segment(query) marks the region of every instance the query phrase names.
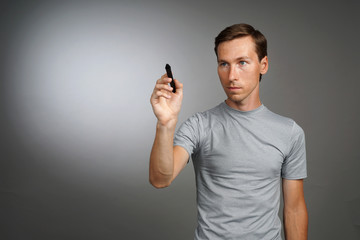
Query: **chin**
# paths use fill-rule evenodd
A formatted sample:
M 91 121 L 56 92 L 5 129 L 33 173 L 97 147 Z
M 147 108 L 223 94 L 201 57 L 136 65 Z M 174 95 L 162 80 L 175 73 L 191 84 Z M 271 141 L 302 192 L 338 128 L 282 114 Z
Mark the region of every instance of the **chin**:
M 228 100 L 230 100 L 232 102 L 236 103 L 240 103 L 247 97 L 236 95 L 228 95 Z

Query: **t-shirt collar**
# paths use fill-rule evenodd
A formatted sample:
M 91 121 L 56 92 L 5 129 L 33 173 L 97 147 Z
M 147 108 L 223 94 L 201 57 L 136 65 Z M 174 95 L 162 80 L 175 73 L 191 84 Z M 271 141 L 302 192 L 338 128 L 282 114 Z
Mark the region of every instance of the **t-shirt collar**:
M 266 107 L 262 104 L 258 107 L 255 109 L 247 111 L 243 111 L 235 109 L 227 105 L 225 101 L 221 103 L 222 107 L 223 107 L 227 110 L 233 112 L 237 114 L 247 115 L 251 115 L 257 113 L 261 111 Z

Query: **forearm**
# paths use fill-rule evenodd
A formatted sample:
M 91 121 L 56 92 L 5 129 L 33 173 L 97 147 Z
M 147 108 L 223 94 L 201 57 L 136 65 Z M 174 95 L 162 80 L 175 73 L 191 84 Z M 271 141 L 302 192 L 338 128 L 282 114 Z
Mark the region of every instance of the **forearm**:
M 156 134 L 150 157 L 149 179 L 152 185 L 158 188 L 166 187 L 170 184 L 173 177 L 174 168 L 173 145 L 173 141 L 176 124 L 177 120 L 175 120 L 165 125 L 160 124 L 162 123 L 157 122 Z
M 307 240 L 308 224 L 308 214 L 306 209 L 305 202 L 302 206 L 295 210 L 289 210 L 285 208 L 284 209 L 284 225 L 285 239 L 288 240 Z

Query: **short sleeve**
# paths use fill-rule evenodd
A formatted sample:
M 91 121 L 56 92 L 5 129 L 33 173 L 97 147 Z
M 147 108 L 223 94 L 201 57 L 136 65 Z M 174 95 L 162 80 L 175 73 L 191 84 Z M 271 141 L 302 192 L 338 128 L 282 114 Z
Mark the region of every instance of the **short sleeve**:
M 290 138 L 288 152 L 285 158 L 283 163 L 281 172 L 282 178 L 291 179 L 302 179 L 307 177 L 306 154 L 305 139 L 305 135 L 303 129 L 298 125 L 294 122 L 292 129 L 291 140 Z
M 188 152 L 189 156 L 190 156 L 195 153 L 199 145 L 201 128 L 201 122 L 199 114 L 195 114 L 180 125 L 179 129 L 176 132 L 174 138 L 174 146 L 180 146 L 182 147 Z

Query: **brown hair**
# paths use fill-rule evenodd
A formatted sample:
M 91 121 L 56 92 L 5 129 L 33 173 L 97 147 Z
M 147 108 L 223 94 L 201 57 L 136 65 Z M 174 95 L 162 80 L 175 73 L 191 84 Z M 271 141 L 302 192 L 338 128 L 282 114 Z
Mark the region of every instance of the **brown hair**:
M 251 25 L 242 23 L 240 24 L 235 24 L 226 28 L 222 31 L 219 34 L 215 39 L 215 47 L 214 49 L 217 57 L 217 49 L 219 44 L 223 42 L 232 40 L 238 38 L 249 36 L 251 36 L 254 41 L 255 45 L 255 50 L 258 56 L 259 61 L 261 61 L 266 55 L 267 57 L 267 41 L 264 35 L 259 31 L 254 29 Z

